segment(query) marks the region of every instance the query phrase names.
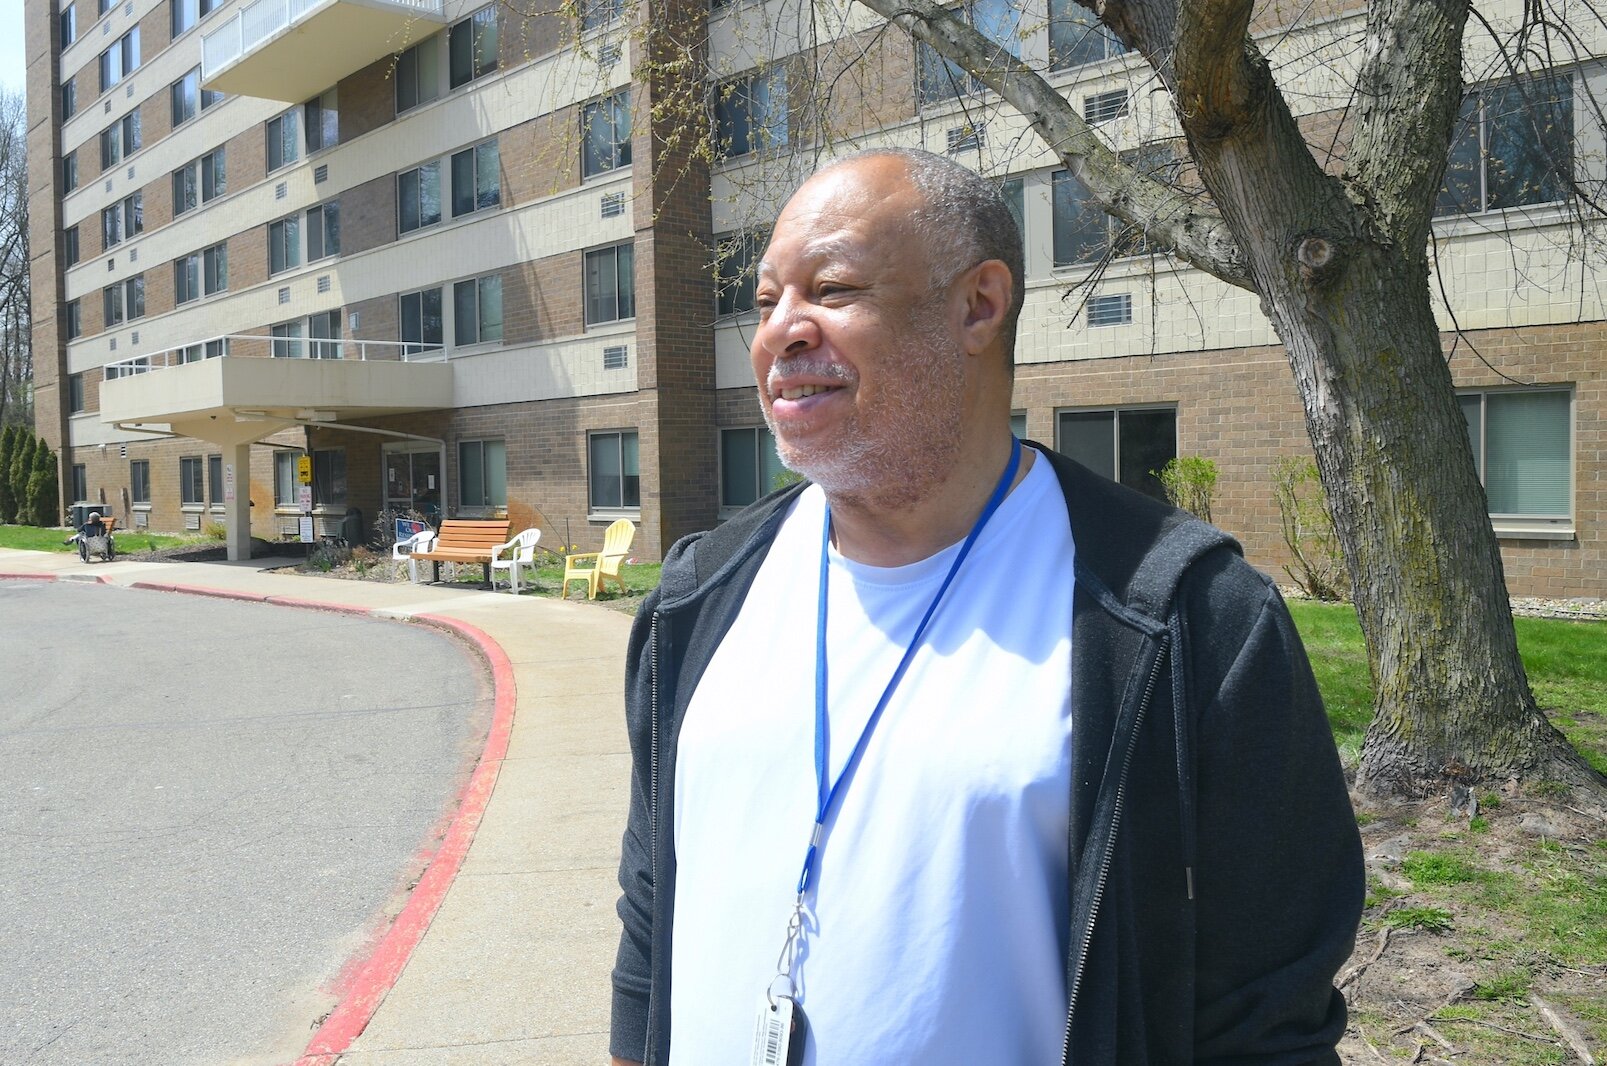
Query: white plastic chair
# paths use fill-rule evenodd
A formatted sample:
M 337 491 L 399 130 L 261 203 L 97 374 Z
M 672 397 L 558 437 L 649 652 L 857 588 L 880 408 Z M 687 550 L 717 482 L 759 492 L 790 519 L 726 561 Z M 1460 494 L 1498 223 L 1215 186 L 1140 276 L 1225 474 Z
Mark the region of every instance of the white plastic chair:
M 411 557 L 414 552 L 428 551 L 432 546 L 437 534 L 434 530 L 426 529 L 410 537 L 394 542 L 392 556 L 393 561 L 408 561 L 410 581 L 417 583 L 418 577 L 416 560 Z
M 534 567 L 535 549 L 541 534 L 540 529 L 530 528 L 519 533 L 512 540 L 493 549 L 490 566 L 492 590 L 496 589 L 498 570 L 509 571 L 510 591 L 516 595 L 520 592 L 522 567 Z

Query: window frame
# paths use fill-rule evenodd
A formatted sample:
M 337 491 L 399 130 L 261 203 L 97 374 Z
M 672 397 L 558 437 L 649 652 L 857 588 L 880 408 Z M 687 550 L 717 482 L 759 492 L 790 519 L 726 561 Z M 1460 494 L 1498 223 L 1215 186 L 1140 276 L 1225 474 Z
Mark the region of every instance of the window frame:
M 63 229 L 63 253 L 64 269 L 69 269 L 78 263 L 81 257 L 81 241 L 79 225 L 75 224 Z
M 507 487 L 506 439 L 492 437 L 459 440 L 457 448 L 457 488 L 460 513 L 488 514 L 507 509 Z M 468 454 L 478 452 L 479 490 L 476 500 L 469 497 Z M 488 458 L 490 451 L 487 446 L 496 446 L 495 450 L 500 456 L 501 470 L 500 479 L 493 479 L 487 476 L 489 469 Z M 500 499 L 494 499 L 493 480 L 499 480 L 501 487 Z
M 73 149 L 62 156 L 61 165 L 61 174 L 63 190 L 63 195 L 73 192 L 78 188 L 79 181 L 77 161 L 77 149 Z
M 197 117 L 201 113 L 200 100 L 200 67 L 196 66 L 187 71 L 176 81 L 170 84 L 171 127 L 175 129 Z
M 1577 173 L 1579 124 L 1575 100 L 1574 72 L 1565 70 L 1489 83 L 1465 91 L 1449 147 L 1446 171 L 1431 210 L 1435 219 L 1466 217 L 1498 211 L 1542 208 L 1567 202 Z M 1526 160 L 1538 154 L 1541 173 L 1536 197 L 1526 199 L 1521 188 L 1514 198 L 1510 192 L 1497 203 L 1492 203 L 1492 162 L 1501 162 L 1491 142 L 1515 141 L 1515 135 L 1526 139 L 1522 146 Z M 1471 151 L 1472 183 L 1477 186 L 1477 204 L 1469 208 L 1450 187 L 1459 166 L 1457 153 Z M 1547 137 L 1559 135 L 1541 127 L 1535 118 L 1540 106 L 1559 105 L 1554 113 L 1566 123 L 1558 146 L 1547 145 Z M 1490 117 L 1488 102 L 1491 97 L 1516 94 L 1525 106 Z M 1555 98 L 1544 91 L 1551 86 L 1559 87 Z M 1471 120 L 1466 113 L 1471 105 L 1476 115 Z M 1507 123 L 1515 123 L 1515 132 Z M 1472 143 L 1466 141 L 1471 131 Z
M 500 64 L 500 22 L 498 16 L 498 3 L 485 5 L 454 22 L 446 31 L 447 50 L 447 85 L 449 92 L 496 72 Z M 460 41 L 467 70 L 459 71 Z
M 776 475 L 788 470 L 779 458 L 773 435 L 764 423 L 750 425 L 718 427 L 718 481 L 719 516 L 723 519 L 731 516 L 774 491 L 770 483 Z M 752 498 L 734 502 L 730 501 L 730 490 L 734 488 L 727 462 L 727 441 L 736 434 L 753 433 L 752 445 L 755 481 L 751 486 L 740 486 L 754 492 Z M 762 449 L 767 440 L 769 445 L 768 456 Z
M 333 199 L 308 208 L 305 213 L 304 239 L 305 247 L 305 262 L 310 263 L 340 256 L 340 223 L 339 200 Z
M 58 31 L 61 49 L 64 50 L 73 44 L 78 38 L 76 22 L 76 3 L 68 3 L 58 14 Z
M 732 319 L 754 312 L 756 308 L 756 268 L 770 235 L 768 231 L 740 230 L 718 235 L 714 238 L 717 258 L 715 266 L 715 313 L 717 319 Z
M 134 321 L 144 316 L 144 272 L 112 284 L 103 288 L 103 325 L 107 329 Z
M 340 142 L 339 131 L 339 109 L 337 89 L 331 88 L 302 104 L 302 122 L 305 152 L 308 157 L 337 146 Z
M 622 242 L 586 250 L 583 255 L 583 281 L 584 323 L 587 328 L 634 320 L 636 311 L 634 284 L 634 240 L 627 240 Z M 592 263 L 611 253 L 615 285 L 613 293 L 614 313 L 612 317 L 593 317 Z M 630 267 L 622 271 L 619 263 L 621 249 L 629 249 Z M 627 296 L 623 282 L 629 279 L 629 291 Z M 628 299 L 628 314 L 625 306 Z
M 77 101 L 76 78 L 67 78 L 61 85 L 60 97 L 63 122 L 71 118 L 77 113 Z
M 398 55 L 394 68 L 396 84 L 394 95 L 395 112 L 398 117 L 439 98 L 443 93 L 441 56 L 442 42 L 445 34 L 438 33 L 415 44 Z M 404 102 L 403 92 L 411 84 L 412 102 Z M 428 80 L 428 95 L 424 94 Z
M 966 97 L 981 95 L 989 90 L 974 74 L 943 56 L 925 42 L 917 42 L 914 68 L 917 111 L 940 108 Z M 992 43 L 997 49 L 1019 59 L 1024 41 L 1018 30 L 1027 16 L 1022 6 L 1012 0 L 964 0 L 958 7 L 963 13 L 963 21 Z M 1013 23 L 1017 31 L 1001 38 L 989 35 L 989 27 L 976 25 L 978 6 L 994 3 L 1003 4 L 1003 13 L 1013 13 Z
M 639 431 L 633 428 L 632 429 L 595 430 L 587 432 L 587 448 L 588 516 L 600 519 L 636 515 L 640 514 L 640 480 Z M 598 498 L 597 465 L 594 460 L 598 443 L 609 438 L 614 438 L 619 472 L 619 503 L 600 502 Z M 632 474 L 626 470 L 628 456 L 635 458 L 636 473 Z M 632 438 L 633 444 L 628 453 L 624 442 L 627 437 Z M 631 495 L 633 478 L 635 502 L 629 502 Z
M 86 412 L 84 373 L 68 374 L 68 415 L 76 415 Z
M 1477 428 L 1478 445 L 1473 444 L 1474 428 L 1469 426 L 1470 445 L 1480 486 L 1485 490 L 1488 506 L 1489 450 L 1489 402 L 1491 398 L 1559 394 L 1565 397 L 1567 410 L 1564 429 L 1566 435 L 1568 476 L 1566 489 L 1568 508 L 1566 512 L 1487 512 L 1497 537 L 1513 539 L 1574 539 L 1578 509 L 1578 409 L 1577 388 L 1572 384 L 1550 384 L 1533 386 L 1467 388 L 1457 389 L 1457 400 L 1463 414 L 1468 414 L 1464 402 L 1476 398 L 1480 412 L 1480 424 Z
M 135 108 L 110 124 L 100 132 L 99 141 L 103 171 L 108 170 L 139 151 L 142 145 L 142 125 L 139 108 Z
M 223 457 L 221 453 L 211 453 L 206 456 L 206 484 L 208 508 L 212 510 L 222 510 L 224 503 Z
M 78 339 L 82 334 L 82 312 L 81 297 L 67 302 L 63 309 L 64 321 L 64 339 L 69 342 Z
M 1122 480 L 1122 415 L 1127 414 L 1150 414 L 1165 412 L 1171 416 L 1172 435 L 1171 450 L 1173 458 L 1180 454 L 1177 433 L 1179 406 L 1174 402 L 1156 402 L 1082 407 L 1061 407 L 1054 410 L 1055 451 L 1070 455 L 1066 448 L 1064 419 L 1068 417 L 1099 415 L 1111 415 L 1111 460 L 1113 473 L 1108 479 L 1159 500 L 1165 501 L 1164 489 L 1158 479 L 1146 470 L 1140 479 L 1141 484 L 1134 485 Z M 1105 476 L 1103 472 L 1090 466 L 1098 474 Z
M 630 88 L 626 87 L 589 101 L 580 108 L 580 140 L 582 179 L 584 181 L 630 166 L 632 162 L 631 140 L 633 128 L 630 104 Z M 596 121 L 606 108 L 606 128 L 609 139 L 605 144 L 594 146 L 592 139 L 592 129 L 601 128 Z
M 755 69 L 715 86 L 712 112 L 714 153 L 717 162 L 751 155 L 762 156 L 787 147 L 790 141 L 790 104 L 787 68 L 779 62 L 766 68 Z M 754 109 L 755 89 L 764 85 L 765 108 L 762 121 L 756 121 Z M 739 119 L 742 133 L 740 146 L 733 135 Z
M 445 304 L 444 287 L 440 285 L 398 294 L 398 331 L 404 359 L 427 352 L 445 351 Z M 434 318 L 441 334 L 433 343 L 426 328 L 428 307 L 432 293 L 434 297 L 435 311 Z M 417 311 L 412 314 L 418 325 L 416 338 L 409 338 L 409 300 L 416 301 Z
M 199 511 L 205 508 L 204 464 L 202 455 L 180 456 L 179 463 L 179 493 L 181 510 L 186 512 Z
M 440 159 L 432 159 L 412 168 L 397 173 L 397 231 L 399 236 L 440 224 L 444 214 L 441 192 L 440 171 Z M 403 191 L 411 181 L 413 188 L 413 201 L 416 220 L 411 226 L 407 225 L 406 206 Z M 427 219 L 423 211 L 425 202 L 424 191 L 432 183 L 434 190 L 434 216 Z
M 450 176 L 452 218 L 459 218 L 479 211 L 492 209 L 501 206 L 501 184 L 500 153 L 497 136 L 451 154 L 448 169 Z M 468 206 L 460 208 L 460 169 L 465 170 L 468 187 Z M 466 166 L 460 167 L 460 161 L 466 161 Z M 485 183 L 489 173 L 490 183 Z
M 151 504 L 150 473 L 150 459 L 130 459 L 130 505 L 137 508 L 149 508 Z
M 296 105 L 266 120 L 265 131 L 266 173 L 270 174 L 300 162 L 302 149 L 300 125 L 302 110 L 301 105 Z
M 453 348 L 462 348 L 502 342 L 504 337 L 503 280 L 499 272 L 452 282 Z M 473 337 L 465 338 L 465 317 L 461 313 L 463 293 L 470 292 L 473 312 Z M 486 327 L 486 309 L 487 297 L 493 291 L 495 295 L 496 315 L 494 332 L 488 334 Z
M 301 223 L 302 219 L 301 212 L 297 212 L 269 222 L 267 228 L 268 274 L 269 278 L 302 267 Z
M 70 489 L 74 504 L 88 502 L 87 465 L 82 463 L 72 464 L 70 471 Z
M 104 95 L 138 69 L 141 64 L 140 27 L 136 24 L 114 41 L 98 55 L 99 92 Z
M 1050 0 L 1046 44 L 1051 72 L 1075 70 L 1127 55 L 1130 51 L 1092 12 L 1071 0 Z M 1087 27 L 1081 35 L 1063 55 L 1057 55 L 1057 27 L 1068 25 Z M 1096 56 L 1090 54 L 1094 49 L 1086 47 L 1087 42 L 1099 41 L 1101 54 Z

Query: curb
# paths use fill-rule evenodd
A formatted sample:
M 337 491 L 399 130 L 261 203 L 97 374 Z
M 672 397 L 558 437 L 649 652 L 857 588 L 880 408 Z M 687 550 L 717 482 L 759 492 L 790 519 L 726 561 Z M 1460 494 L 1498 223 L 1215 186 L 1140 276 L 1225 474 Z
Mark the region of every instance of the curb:
M 501 647 L 480 628 L 439 614 L 413 615 L 413 620 L 461 639 L 477 652 L 492 675 L 493 715 L 484 748 L 459 798 L 446 830 L 404 904 L 366 958 L 354 956 L 343 967 L 334 990 L 340 1003 L 320 1024 L 294 1066 L 332 1066 L 364 1030 L 406 966 L 414 950 L 429 927 L 467 855 L 493 791 L 510 739 L 516 705 L 516 692 L 511 661 Z M 298 598 L 256 594 L 212 587 L 135 581 L 126 587 L 363 616 L 390 623 L 400 620 L 364 607 Z M 0 579 L 57 581 L 58 574 L 0 573 Z M 110 584 L 98 576 L 95 582 Z

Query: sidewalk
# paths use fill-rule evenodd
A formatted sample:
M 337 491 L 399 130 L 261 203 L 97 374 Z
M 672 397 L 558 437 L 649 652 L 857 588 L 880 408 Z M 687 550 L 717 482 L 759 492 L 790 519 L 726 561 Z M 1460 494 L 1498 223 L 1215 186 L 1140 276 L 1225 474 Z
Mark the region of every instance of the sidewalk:
M 362 1034 L 337 1058 L 340 1066 L 540 1066 L 606 1062 L 611 970 L 618 938 L 615 877 L 628 796 L 629 759 L 622 708 L 624 654 L 630 616 L 591 605 L 497 593 L 261 572 L 273 559 L 246 563 L 82 562 L 73 554 L 0 550 L 0 574 L 101 581 L 114 585 L 192 586 L 256 598 L 292 599 L 359 609 L 392 620 L 440 615 L 476 628 L 497 644 L 510 662 L 516 700 L 510 739 L 472 845 L 427 929 Z

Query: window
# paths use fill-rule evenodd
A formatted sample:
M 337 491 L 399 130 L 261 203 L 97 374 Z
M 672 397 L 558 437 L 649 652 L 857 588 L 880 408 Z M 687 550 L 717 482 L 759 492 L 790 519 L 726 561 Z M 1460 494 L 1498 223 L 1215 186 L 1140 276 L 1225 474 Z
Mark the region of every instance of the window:
M 275 450 L 274 455 L 274 500 L 276 508 L 293 508 L 297 505 L 299 483 L 297 473 L 297 459 L 303 454 L 299 451 L 285 450 Z
M 752 503 L 777 488 L 776 479 L 787 471 L 777 456 L 774 440 L 769 430 L 763 427 L 721 430 L 720 445 L 721 508 L 739 508 Z
M 272 358 L 301 358 L 303 353 L 302 339 L 303 335 L 302 322 L 296 321 L 277 324 L 270 327 L 271 342 L 270 349 Z
M 347 499 L 346 453 L 344 449 L 315 450 L 312 454 L 313 478 L 313 495 L 315 507 L 345 507 Z
M 199 110 L 200 80 L 200 68 L 196 67 L 187 72 L 181 79 L 170 86 L 171 120 L 174 128 L 195 117 Z
M 429 350 L 440 349 L 444 343 L 442 291 L 439 287 L 405 294 L 400 297 L 400 339 L 404 345 L 404 355 L 412 355 Z
M 110 9 L 112 4 L 112 0 L 97 0 L 97 16 L 104 16 Z
M 763 73 L 754 73 L 719 86 L 715 92 L 715 150 L 720 159 L 783 146 L 788 142 L 788 100 L 786 70 L 780 66 Z
M 1023 411 L 1012 411 L 1010 418 L 1011 433 L 1019 440 L 1027 440 L 1027 413 Z
M 585 262 L 586 324 L 590 325 L 634 318 L 633 243 L 619 245 L 587 252 Z
M 63 233 L 63 253 L 64 267 L 70 268 L 80 260 L 80 239 L 78 226 L 74 225 L 65 229 Z
M 1129 114 L 1129 92 L 1124 88 L 1085 96 L 1083 102 L 1084 118 L 1090 125 L 1111 121 Z
M 1087 301 L 1087 319 L 1089 327 L 1098 327 L 1128 324 L 1132 323 L 1132 293 L 1123 292 L 1093 296 Z
M 226 244 L 219 244 L 199 252 L 180 257 L 175 262 L 175 302 L 181 305 L 202 295 L 210 295 L 227 289 L 227 253 Z
M 1025 220 L 1024 183 L 1023 178 L 1011 178 L 1001 184 L 1001 193 L 1022 237 L 1023 252 L 1025 257 L 1025 235 L 1026 231 Z
M 340 254 L 340 231 L 338 202 L 333 201 L 309 209 L 306 213 L 307 223 L 307 260 L 312 261 Z
M 210 295 L 226 290 L 228 286 L 227 243 L 220 243 L 202 251 L 202 278 L 203 294 Z M 217 342 L 208 342 L 209 345 Z
M 1051 70 L 1062 70 L 1102 61 L 1125 53 L 1128 49 L 1113 34 L 1099 22 L 1097 16 L 1073 0 L 1049 0 L 1049 47 Z
M 60 37 L 60 45 L 64 49 L 73 43 L 77 37 L 75 4 L 69 3 L 60 13 L 59 17 Z
M 143 231 L 142 192 L 137 192 L 101 210 L 103 248 L 110 248 Z
M 456 217 L 478 210 L 497 206 L 500 202 L 500 161 L 497 141 L 492 140 L 451 155 L 452 196 L 452 214 Z
M 82 464 L 74 464 L 71 468 L 71 492 L 74 503 L 86 501 L 88 497 L 87 476 L 86 466 Z
M 1434 209 L 1437 215 L 1468 213 L 1560 201 L 1566 198 L 1572 180 L 1574 127 L 1572 78 L 1563 75 L 1484 88 L 1465 95 L 1453 137 L 1444 182 Z
M 76 80 L 70 79 L 61 85 L 61 108 L 63 121 L 70 118 L 75 114 L 77 109 L 76 90 Z
M 78 184 L 78 173 L 76 149 L 65 155 L 62 159 L 62 185 L 64 194 L 75 190 Z
M 628 90 L 622 90 L 611 96 L 586 104 L 582 112 L 582 177 L 589 177 L 631 164 L 631 121 Z
M 395 72 L 396 84 L 396 110 L 399 114 L 436 98 L 440 92 L 440 37 L 436 36 L 421 42 L 403 52 L 398 58 Z
M 724 317 L 752 311 L 755 307 L 756 268 L 767 238 L 765 234 L 746 232 L 717 238 L 717 282 L 716 305 L 717 315 Z
M 453 25 L 448 32 L 449 72 L 449 88 L 456 88 L 496 70 L 498 66 L 498 27 L 496 5 L 488 5 Z
M 200 252 L 180 257 L 174 261 L 175 275 L 175 304 L 183 304 L 200 297 Z
M 1165 492 L 1155 473 L 1176 456 L 1176 411 L 1171 408 L 1140 408 L 1097 411 L 1061 411 L 1058 416 L 1057 449 L 1105 477 L 1164 501 Z
M 199 507 L 204 505 L 202 456 L 187 456 L 180 459 L 180 476 L 181 504 L 185 507 Z
M 634 509 L 640 506 L 638 435 L 635 431 L 594 433 L 589 436 L 589 475 L 590 507 L 592 511 Z
M 454 344 L 461 346 L 500 341 L 503 335 L 502 302 L 502 280 L 497 274 L 485 277 L 458 282 L 453 286 L 454 306 Z
M 1480 479 L 1485 487 L 1490 515 L 1500 524 L 1501 519 L 1568 521 L 1572 515 L 1572 398 L 1568 388 L 1480 392 L 1458 395 Z
M 269 274 L 272 275 L 299 266 L 301 261 L 300 228 L 300 216 L 293 215 L 269 224 Z
M 180 349 L 181 362 L 185 364 L 200 362 L 204 359 L 218 358 L 227 354 L 228 343 L 227 338 L 216 338 L 205 342 L 187 345 Z
M 940 55 L 929 45 L 920 42 L 917 46 L 919 103 L 923 106 L 939 104 L 965 94 L 979 93 L 985 88 L 981 81 L 967 70 Z M 1021 40 L 1021 12 L 1008 0 L 974 0 L 964 6 L 964 18 L 978 32 L 997 46 L 999 52 L 1019 57 Z
M 300 140 L 298 126 L 299 110 L 294 108 L 266 122 L 267 168 L 270 172 L 296 161 L 300 154 Z
M 106 170 L 120 162 L 122 158 L 139 149 L 141 145 L 141 129 L 140 112 L 136 109 L 115 122 L 100 133 L 100 145 L 102 169 Z
M 303 105 L 305 121 L 307 153 L 312 154 L 338 144 L 339 121 L 336 90 L 331 89 Z
M 142 317 L 144 313 L 144 286 L 143 273 L 103 289 L 103 320 L 107 328 Z
M 84 377 L 82 373 L 68 375 L 68 384 L 69 414 L 75 414 L 82 413 L 85 409 Z
M 398 174 L 398 196 L 399 232 L 404 234 L 422 227 L 439 223 L 441 219 L 441 209 L 439 167 L 438 160 Z
M 458 446 L 460 507 L 480 509 L 501 508 L 506 507 L 506 457 L 505 442 L 500 440 L 462 441 Z
M 173 172 L 174 208 L 175 217 L 224 194 L 227 190 L 225 149 L 220 147 Z
M 80 336 L 82 332 L 81 301 L 76 299 L 67 303 L 64 309 L 64 328 L 66 340 L 71 341 Z
M 135 506 L 143 505 L 147 506 L 151 503 L 149 460 L 130 460 L 130 495 L 131 501 Z
M 622 0 L 578 0 L 578 13 L 582 32 L 590 32 L 601 28 L 618 18 L 622 10 Z
M 1139 229 L 1105 212 L 1096 202 L 1081 181 L 1068 171 L 1060 170 L 1052 175 L 1052 224 L 1054 265 L 1059 266 L 1097 262 L 1108 253 L 1117 258 L 1145 254 L 1150 247 Z M 1173 149 L 1167 145 L 1153 145 L 1122 153 L 1121 158 L 1141 171 L 1163 181 L 1175 179 L 1177 163 Z
M 221 4 L 223 0 L 171 0 L 171 17 L 172 37 L 177 37 L 191 28 L 200 20 Z
M 207 456 L 207 476 L 208 498 L 214 508 L 220 507 L 224 503 L 223 486 L 223 465 L 221 453 Z
M 136 25 L 99 55 L 100 92 L 104 93 L 140 66 L 140 31 Z
M 340 342 L 341 332 L 341 316 L 338 310 L 311 315 L 308 319 L 309 356 L 315 359 L 338 359 L 342 357 L 342 350 Z

